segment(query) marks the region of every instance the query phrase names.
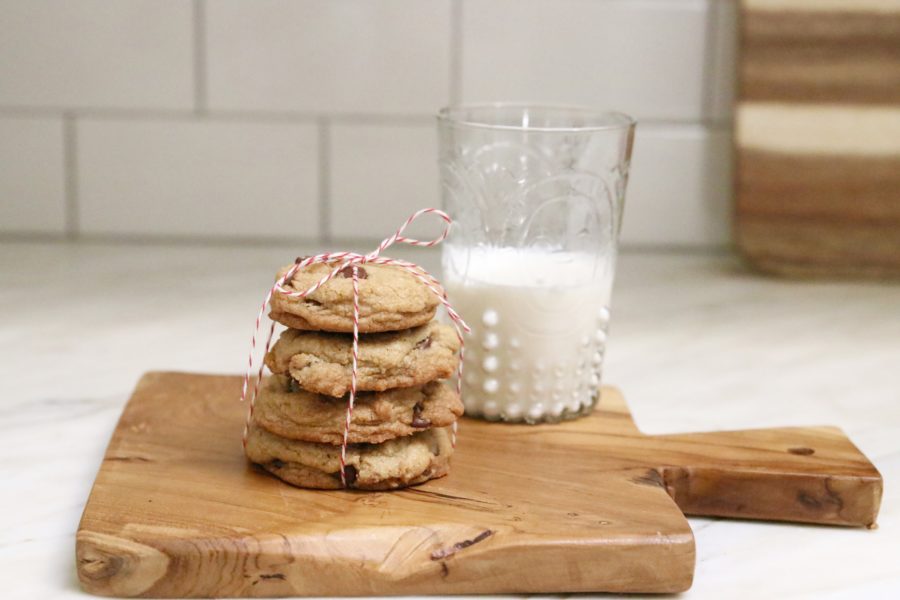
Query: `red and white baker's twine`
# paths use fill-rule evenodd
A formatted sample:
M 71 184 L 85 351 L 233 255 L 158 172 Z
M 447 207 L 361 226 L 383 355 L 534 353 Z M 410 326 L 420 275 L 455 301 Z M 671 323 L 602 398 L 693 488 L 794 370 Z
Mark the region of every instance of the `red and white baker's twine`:
M 304 298 L 311 294 L 346 268 L 351 266 L 353 293 L 353 328 L 351 382 L 340 456 L 342 486 L 348 487 L 346 476 L 346 455 L 353 410 L 357 393 L 359 328 L 359 301 L 358 268 L 366 263 L 400 267 L 413 275 L 437 296 L 454 325 L 460 345 L 460 352 L 456 386 L 457 393 L 461 394 L 464 352 L 463 331 L 470 332 L 469 327 L 448 301 L 446 292 L 438 280 L 420 266 L 407 261 L 379 256 L 381 252 L 395 243 L 405 243 L 413 246 L 430 247 L 441 243 L 449 233 L 452 221 L 446 213 L 434 208 L 425 208 L 412 214 L 393 235 L 383 240 L 375 250 L 365 255 L 349 252 L 325 253 L 299 260 L 279 279 L 266 294 L 257 317 L 248 360 L 248 368 L 243 381 L 241 401 L 247 400 L 251 377 L 253 372 L 257 338 L 262 320 L 273 295 L 276 291 L 289 297 Z M 414 221 L 424 214 L 436 214 L 447 224 L 439 237 L 432 240 L 422 241 L 402 236 L 403 232 Z M 288 291 L 283 286 L 299 270 L 312 264 L 337 262 L 336 267 L 308 289 L 300 291 Z M 249 428 L 264 369 L 264 361 L 260 365 L 255 378 L 252 391 L 249 395 L 249 408 L 242 439 L 246 447 Z M 276 323 L 271 322 L 267 336 L 264 355 L 269 352 Z M 456 422 L 452 427 L 452 445 L 456 443 Z

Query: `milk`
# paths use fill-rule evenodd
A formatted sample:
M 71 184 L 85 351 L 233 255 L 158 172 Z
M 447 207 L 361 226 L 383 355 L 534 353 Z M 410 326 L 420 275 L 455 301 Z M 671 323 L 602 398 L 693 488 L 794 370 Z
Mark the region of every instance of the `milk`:
M 557 252 L 495 248 L 465 248 L 446 246 L 444 252 L 444 284 L 452 304 L 473 330 L 466 343 L 463 382 L 463 395 L 467 414 L 491 419 L 538 421 L 562 418 L 590 409 L 596 400 L 606 342 L 613 257 Z

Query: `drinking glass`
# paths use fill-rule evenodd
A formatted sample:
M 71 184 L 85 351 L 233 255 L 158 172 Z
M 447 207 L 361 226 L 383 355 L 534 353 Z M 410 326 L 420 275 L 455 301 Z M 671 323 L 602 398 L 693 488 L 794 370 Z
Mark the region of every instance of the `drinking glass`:
M 463 392 L 467 414 L 492 420 L 542 422 L 576 417 L 590 412 L 598 400 L 610 313 L 610 299 L 635 123 L 632 118 L 621 113 L 582 108 L 498 104 L 447 107 L 438 114 L 440 175 L 444 207 L 455 223 L 442 251 L 443 277 L 450 300 L 472 328 L 465 352 Z

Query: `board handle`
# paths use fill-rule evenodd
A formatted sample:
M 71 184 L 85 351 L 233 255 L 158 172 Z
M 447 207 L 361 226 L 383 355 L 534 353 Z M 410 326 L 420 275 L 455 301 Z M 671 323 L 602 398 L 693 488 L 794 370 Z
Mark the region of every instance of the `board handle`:
M 805 522 L 821 524 L 874 527 L 881 502 L 883 483 L 880 473 L 840 429 L 830 427 L 787 428 L 656 436 L 655 441 L 663 446 L 661 455 L 672 459 L 670 463 L 661 466 L 659 472 L 663 485 L 684 513 L 690 515 Z

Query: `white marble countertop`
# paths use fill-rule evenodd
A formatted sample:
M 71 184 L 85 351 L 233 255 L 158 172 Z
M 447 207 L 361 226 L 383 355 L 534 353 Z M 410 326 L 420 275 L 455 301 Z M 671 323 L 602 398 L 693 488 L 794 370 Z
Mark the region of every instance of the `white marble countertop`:
M 743 272 L 734 259 L 722 256 L 633 253 L 620 260 L 605 378 L 623 389 L 642 430 L 657 433 L 795 425 L 838 424 L 874 462 L 887 482 L 877 530 L 691 518 L 697 549 L 696 582 L 684 598 L 875 598 L 900 598 L 900 370 L 900 284 L 792 282 L 762 278 Z M 256 308 L 274 269 L 308 248 L 72 244 L 0 243 L 0 383 L 0 428 L 5 442 L 0 446 L 0 579 L 5 583 L 0 598 L 81 598 L 74 567 L 74 532 L 110 433 L 140 373 L 160 369 L 240 373 Z M 435 267 L 437 255 L 421 251 L 393 253 Z

